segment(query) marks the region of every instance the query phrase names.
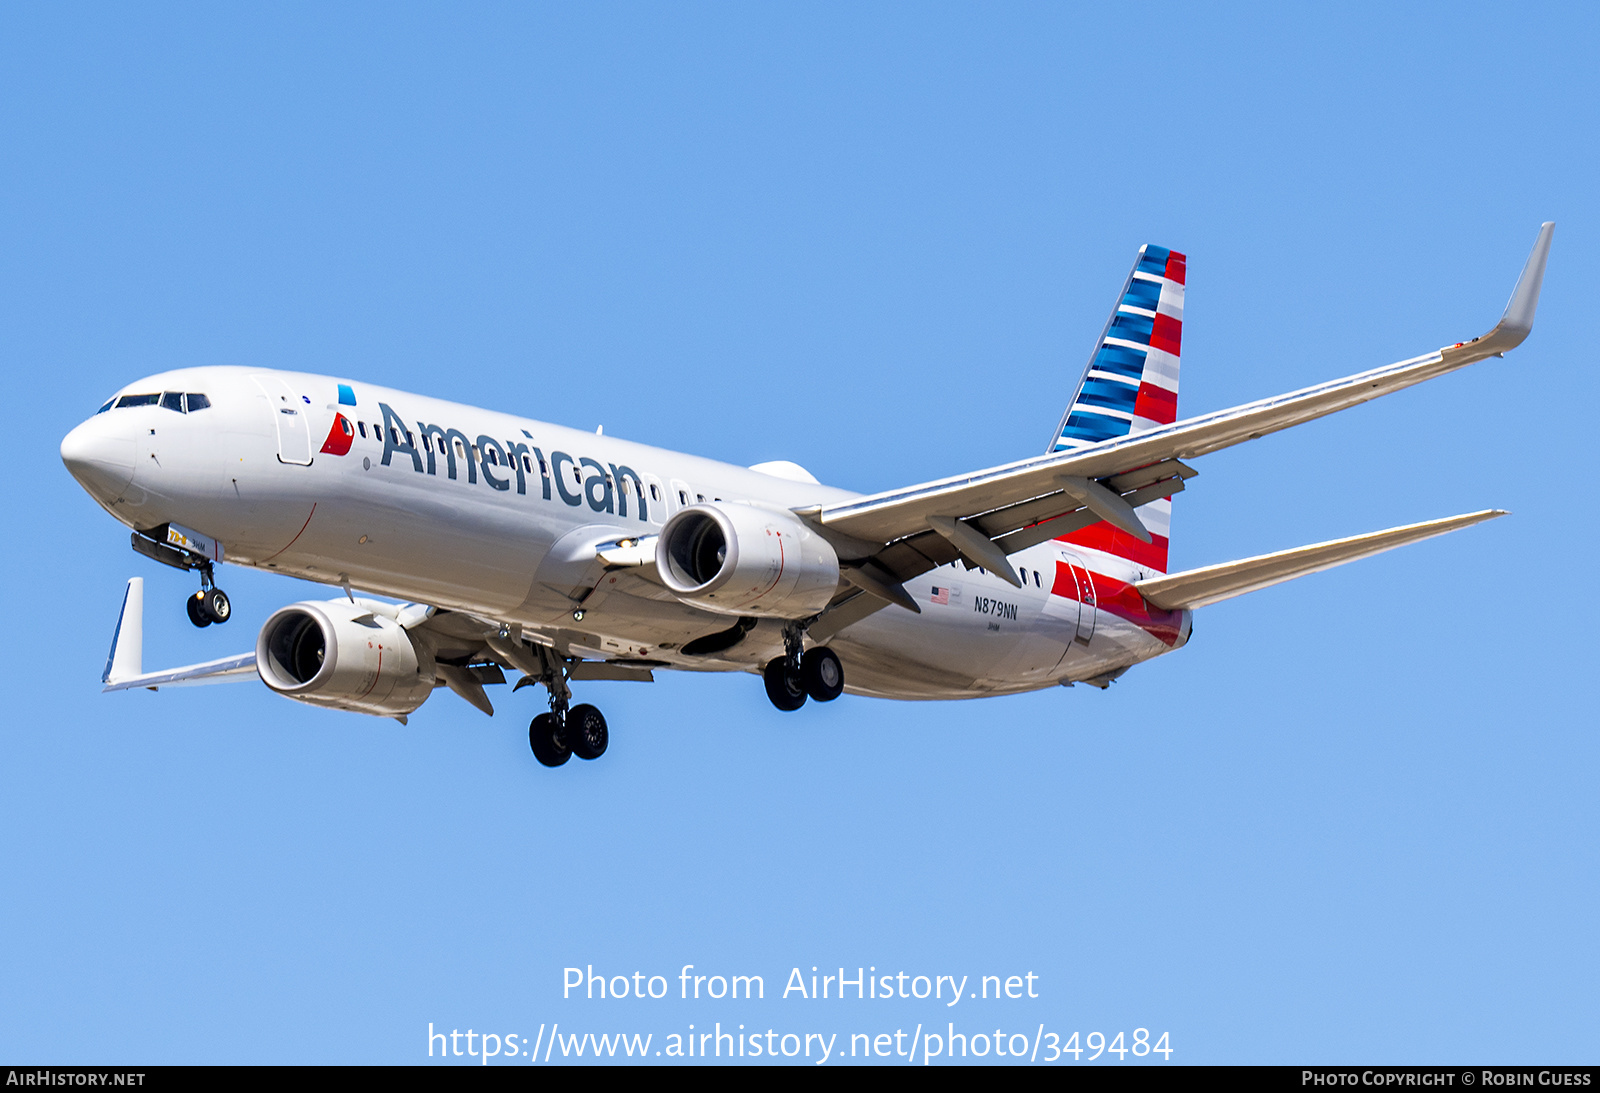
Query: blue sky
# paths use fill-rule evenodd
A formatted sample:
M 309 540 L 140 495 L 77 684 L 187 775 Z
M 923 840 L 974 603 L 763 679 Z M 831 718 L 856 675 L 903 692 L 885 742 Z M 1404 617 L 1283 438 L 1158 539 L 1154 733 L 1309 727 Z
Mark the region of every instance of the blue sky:
M 1586 479 L 1596 392 L 1585 257 L 1595 251 L 1595 15 L 1579 5 L 1281 6 L 559 6 L 30 7 L 0 14 L 0 348 L 16 399 L 6 438 L 9 708 L 0 739 L 0 1057 L 33 1062 L 427 1062 L 426 1026 L 533 1035 L 542 1026 L 666 1035 L 716 1023 L 850 1036 L 955 1021 L 958 1031 L 1169 1031 L 1176 1062 L 1591 1062 L 1596 1055 L 1596 723 L 1591 696 L 1596 519 Z M 1151 241 L 1189 254 L 1182 414 L 1215 409 L 1417 354 L 1488 329 L 1543 219 L 1558 228 L 1535 335 L 1511 357 L 1204 460 L 1174 509 L 1173 566 L 1186 567 L 1483 507 L 1510 508 L 1511 518 L 1201 611 L 1191 645 L 1115 684 L 968 703 L 898 704 L 856 698 L 779 715 L 751 676 L 587 685 L 613 727 L 606 759 L 546 772 L 529 756 L 524 729 L 539 700 L 497 692 L 495 719 L 441 693 L 406 725 L 298 707 L 256 686 L 100 696 L 97 682 L 125 579 L 146 577 L 148 666 L 241 652 L 273 609 L 322 589 L 230 569 L 234 622 L 196 632 L 182 616 L 188 578 L 145 561 L 60 466 L 58 440 L 122 383 L 171 366 L 229 363 L 335 373 L 745 463 L 793 458 L 830 483 L 873 491 L 1042 451 L 1138 245 Z M 805 1002 L 777 997 L 792 967 L 1038 977 L 1040 998 L 997 1002 Z M 561 999 L 562 968 L 590 964 L 610 974 L 762 974 L 769 997 L 757 1003 Z

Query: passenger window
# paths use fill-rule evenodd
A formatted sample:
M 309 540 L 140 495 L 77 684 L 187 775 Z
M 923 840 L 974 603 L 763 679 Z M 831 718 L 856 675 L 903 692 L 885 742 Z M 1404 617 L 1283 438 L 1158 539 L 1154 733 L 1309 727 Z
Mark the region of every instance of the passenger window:
M 684 490 L 677 491 L 680 504 L 687 504 L 687 496 Z
M 408 446 L 415 447 L 415 438 L 413 433 L 408 430 L 406 433 L 406 441 Z
M 658 502 L 660 499 L 658 487 L 654 484 L 651 484 L 650 489 L 651 499 Z
M 211 405 L 208 396 L 202 393 L 197 393 L 191 392 L 186 394 L 187 412 L 192 413 L 207 408 Z
M 531 474 L 532 470 L 531 462 L 527 454 L 523 454 L 521 457 L 524 472 Z
M 422 447 L 423 451 L 432 454 L 432 452 L 429 437 L 425 432 L 422 437 Z
M 696 494 L 698 503 L 704 503 L 706 499 L 704 494 Z
M 361 438 L 366 439 L 367 437 L 367 430 L 364 422 L 359 422 L 357 423 Z
M 160 405 L 164 408 L 180 413 L 184 413 L 183 401 L 184 395 L 179 392 L 165 392 L 162 396 Z
M 582 475 L 580 467 L 574 463 L 571 468 L 573 472 L 575 484 L 582 485 Z

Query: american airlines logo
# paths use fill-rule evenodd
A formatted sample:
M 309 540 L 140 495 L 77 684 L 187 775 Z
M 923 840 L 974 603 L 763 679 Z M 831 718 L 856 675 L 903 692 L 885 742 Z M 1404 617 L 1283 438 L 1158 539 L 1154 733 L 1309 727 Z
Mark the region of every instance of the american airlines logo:
M 387 403 L 378 403 L 383 425 L 375 427 L 384 445 L 381 464 L 389 467 L 396 456 L 409 458 L 416 474 L 438 475 L 442 465 L 447 478 L 458 480 L 458 462 L 464 466 L 467 483 L 476 484 L 480 476 L 490 489 L 527 494 L 529 481 L 536 472 L 543 499 L 558 497 L 570 507 L 588 506 L 593 512 L 629 516 L 629 494 L 636 500 L 638 519 L 648 521 L 646 492 L 641 476 L 633 468 L 558 451 L 545 452 L 530 443 L 532 436 L 523 429 L 524 440 L 502 440 L 483 433 L 472 439 L 459 429 L 417 421 L 415 434 Z M 341 456 L 349 453 L 357 430 L 343 413 L 337 413 L 322 452 Z M 347 404 L 354 405 L 353 394 Z

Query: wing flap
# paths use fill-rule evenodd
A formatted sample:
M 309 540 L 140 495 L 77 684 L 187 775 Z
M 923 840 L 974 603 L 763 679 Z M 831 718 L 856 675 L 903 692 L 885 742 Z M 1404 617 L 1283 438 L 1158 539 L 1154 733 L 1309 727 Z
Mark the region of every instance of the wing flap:
M 1287 550 L 1137 582 L 1134 587 L 1154 606 L 1168 610 L 1202 607 L 1300 577 L 1506 515 L 1501 509 L 1484 511 L 1424 522 Z

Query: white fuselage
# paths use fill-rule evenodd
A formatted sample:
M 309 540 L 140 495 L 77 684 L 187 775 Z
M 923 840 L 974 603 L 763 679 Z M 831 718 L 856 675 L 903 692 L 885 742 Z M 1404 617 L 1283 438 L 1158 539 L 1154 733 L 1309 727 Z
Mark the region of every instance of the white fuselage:
M 596 542 L 653 534 L 684 505 L 723 499 L 798 510 L 851 498 L 851 491 L 777 475 L 502 413 L 361 383 L 299 373 L 219 367 L 178 370 L 142 379 L 118 393 L 201 392 L 210 406 L 188 414 L 156 404 L 108 409 L 83 423 L 62 444 L 77 477 L 107 510 L 136 531 L 174 522 L 223 543 L 225 561 L 464 612 L 539 633 L 577 656 L 655 662 L 686 670 L 755 671 L 783 650 L 781 623 L 763 619 L 732 647 L 702 657 L 683 654 L 685 643 L 728 628 L 733 619 L 701 610 L 633 571 L 609 569 L 594 556 Z M 1190 613 L 1156 611 L 1130 585 L 1151 572 L 1113 555 L 1050 541 L 1011 555 L 1025 586 L 1019 589 L 985 571 L 949 564 L 905 582 L 922 614 L 891 605 L 846 628 L 828 641 L 845 666 L 846 688 L 855 693 L 909 699 L 954 698 L 1023 691 L 1076 680 L 1098 680 L 1185 643 Z M 355 428 L 342 454 L 340 414 Z

